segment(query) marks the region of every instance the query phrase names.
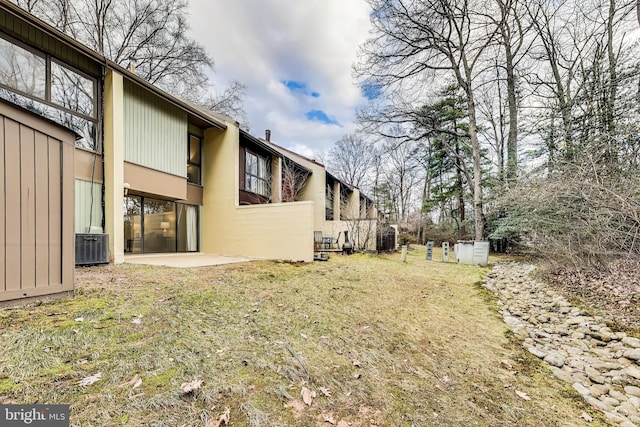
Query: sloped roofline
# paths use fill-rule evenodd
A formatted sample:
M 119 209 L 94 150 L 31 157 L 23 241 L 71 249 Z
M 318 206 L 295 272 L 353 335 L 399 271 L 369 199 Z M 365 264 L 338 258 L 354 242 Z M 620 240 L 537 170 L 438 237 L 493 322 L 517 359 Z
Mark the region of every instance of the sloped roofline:
M 106 67 L 114 70 L 120 73 L 125 77 L 130 80 L 150 91 L 164 100 L 202 120 L 213 127 L 223 130 L 228 127 L 223 118 L 217 118 L 214 114 L 207 113 L 185 101 L 178 98 L 162 90 L 116 63 L 76 40 L 54 27 L 31 14 L 25 10 L 7 0 L 0 0 L 0 8 L 8 13 L 16 16 L 64 44 L 68 47 L 80 52 Z

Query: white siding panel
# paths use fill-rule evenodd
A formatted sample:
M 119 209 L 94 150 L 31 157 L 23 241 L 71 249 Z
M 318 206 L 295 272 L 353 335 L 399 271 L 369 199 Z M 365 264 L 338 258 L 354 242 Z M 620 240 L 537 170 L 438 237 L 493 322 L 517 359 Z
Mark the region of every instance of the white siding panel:
M 90 232 L 89 227 L 102 227 L 101 188 L 101 184 L 77 179 L 75 181 L 75 233 L 86 233 Z
M 125 79 L 124 104 L 125 137 L 124 152 L 125 161 L 164 172 L 179 176 L 186 177 L 187 155 L 187 117 L 185 112 L 170 104 L 153 94 Z

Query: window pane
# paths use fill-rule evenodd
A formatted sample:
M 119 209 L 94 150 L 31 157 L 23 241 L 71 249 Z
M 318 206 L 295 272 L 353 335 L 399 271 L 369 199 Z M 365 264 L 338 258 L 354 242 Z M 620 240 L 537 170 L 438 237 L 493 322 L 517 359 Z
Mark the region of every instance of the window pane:
M 247 152 L 246 155 L 246 162 L 245 173 L 248 174 L 257 175 L 257 156 L 251 153 Z
M 142 253 L 142 224 L 141 220 L 142 208 L 142 202 L 141 197 L 135 196 L 127 196 L 125 199 L 124 226 L 125 245 L 124 249 L 125 253 Z
M 4 39 L 0 38 L 0 83 L 1 83 L 24 93 L 43 99 L 45 98 L 46 76 L 46 63 L 45 59 Z
M 197 184 L 201 184 L 200 173 L 200 167 L 198 166 L 192 165 L 188 165 L 187 168 L 187 179 L 189 183 Z
M 197 136 L 190 135 L 188 141 L 188 151 L 187 174 L 187 178 L 188 182 L 200 185 L 201 183 L 201 141 Z
M 0 89 L 0 98 L 7 100 L 39 115 L 54 121 L 74 131 L 76 134 L 75 146 L 94 151 L 98 150 L 97 143 L 97 125 L 94 121 L 87 120 L 43 103 L 34 100 L 14 92 L 4 89 Z
M 94 104 L 95 82 L 53 61 L 51 63 L 51 102 L 80 113 L 91 117 L 95 117 Z
M 175 202 L 159 200 L 145 198 L 144 201 L 144 253 L 163 253 L 176 251 L 176 219 Z
M 201 161 L 201 154 L 200 139 L 194 136 L 190 136 L 189 141 L 189 163 L 200 165 Z

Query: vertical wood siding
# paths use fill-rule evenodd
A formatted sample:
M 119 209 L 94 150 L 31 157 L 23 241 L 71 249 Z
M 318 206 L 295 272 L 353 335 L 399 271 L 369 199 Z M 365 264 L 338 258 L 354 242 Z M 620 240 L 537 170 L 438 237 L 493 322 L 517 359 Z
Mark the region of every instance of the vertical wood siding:
M 73 247 L 73 213 L 74 193 L 73 180 L 74 150 L 71 134 L 65 134 L 66 143 L 49 133 L 60 134 L 59 128 L 38 120 L 27 113 L 18 111 L 0 102 L 0 301 L 49 294 L 73 289 L 74 252 Z
M 187 114 L 151 93 L 125 79 L 124 104 L 125 137 L 124 152 L 125 161 L 186 178 L 187 166 Z
M 90 233 L 90 226 L 96 227 L 102 227 L 101 190 L 101 183 L 92 183 L 89 181 L 75 179 L 75 233 Z M 92 189 L 93 191 L 93 199 L 92 196 Z
M 101 76 L 101 68 L 99 64 L 82 54 L 67 47 L 58 40 L 46 34 L 18 18 L 7 13 L 2 13 L 0 16 L 0 29 L 4 31 L 8 34 L 20 40 L 24 40 L 33 46 L 97 78 Z

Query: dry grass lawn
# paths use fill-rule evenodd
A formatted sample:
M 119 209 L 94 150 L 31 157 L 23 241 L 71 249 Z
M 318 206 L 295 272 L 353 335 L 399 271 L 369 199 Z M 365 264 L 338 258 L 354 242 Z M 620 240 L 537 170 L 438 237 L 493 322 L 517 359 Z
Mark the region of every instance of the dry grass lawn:
M 71 424 L 86 426 L 224 426 L 227 418 L 231 426 L 554 426 L 606 425 L 602 418 L 588 408 L 571 388 L 557 381 L 541 363 L 527 354 L 510 336 L 491 295 L 478 286 L 486 269 L 424 260 L 424 249 L 410 252 L 407 263 L 400 263 L 399 255 L 332 257 L 330 261 L 302 264 L 259 262 L 194 269 L 178 269 L 125 265 L 77 269 L 77 289 L 74 298 L 0 312 L 0 403 L 71 403 Z M 187 394 L 180 386 L 197 379 L 203 383 Z M 96 382 L 81 386 L 80 380 L 93 376 Z M 586 423 L 583 410 L 596 420 Z

